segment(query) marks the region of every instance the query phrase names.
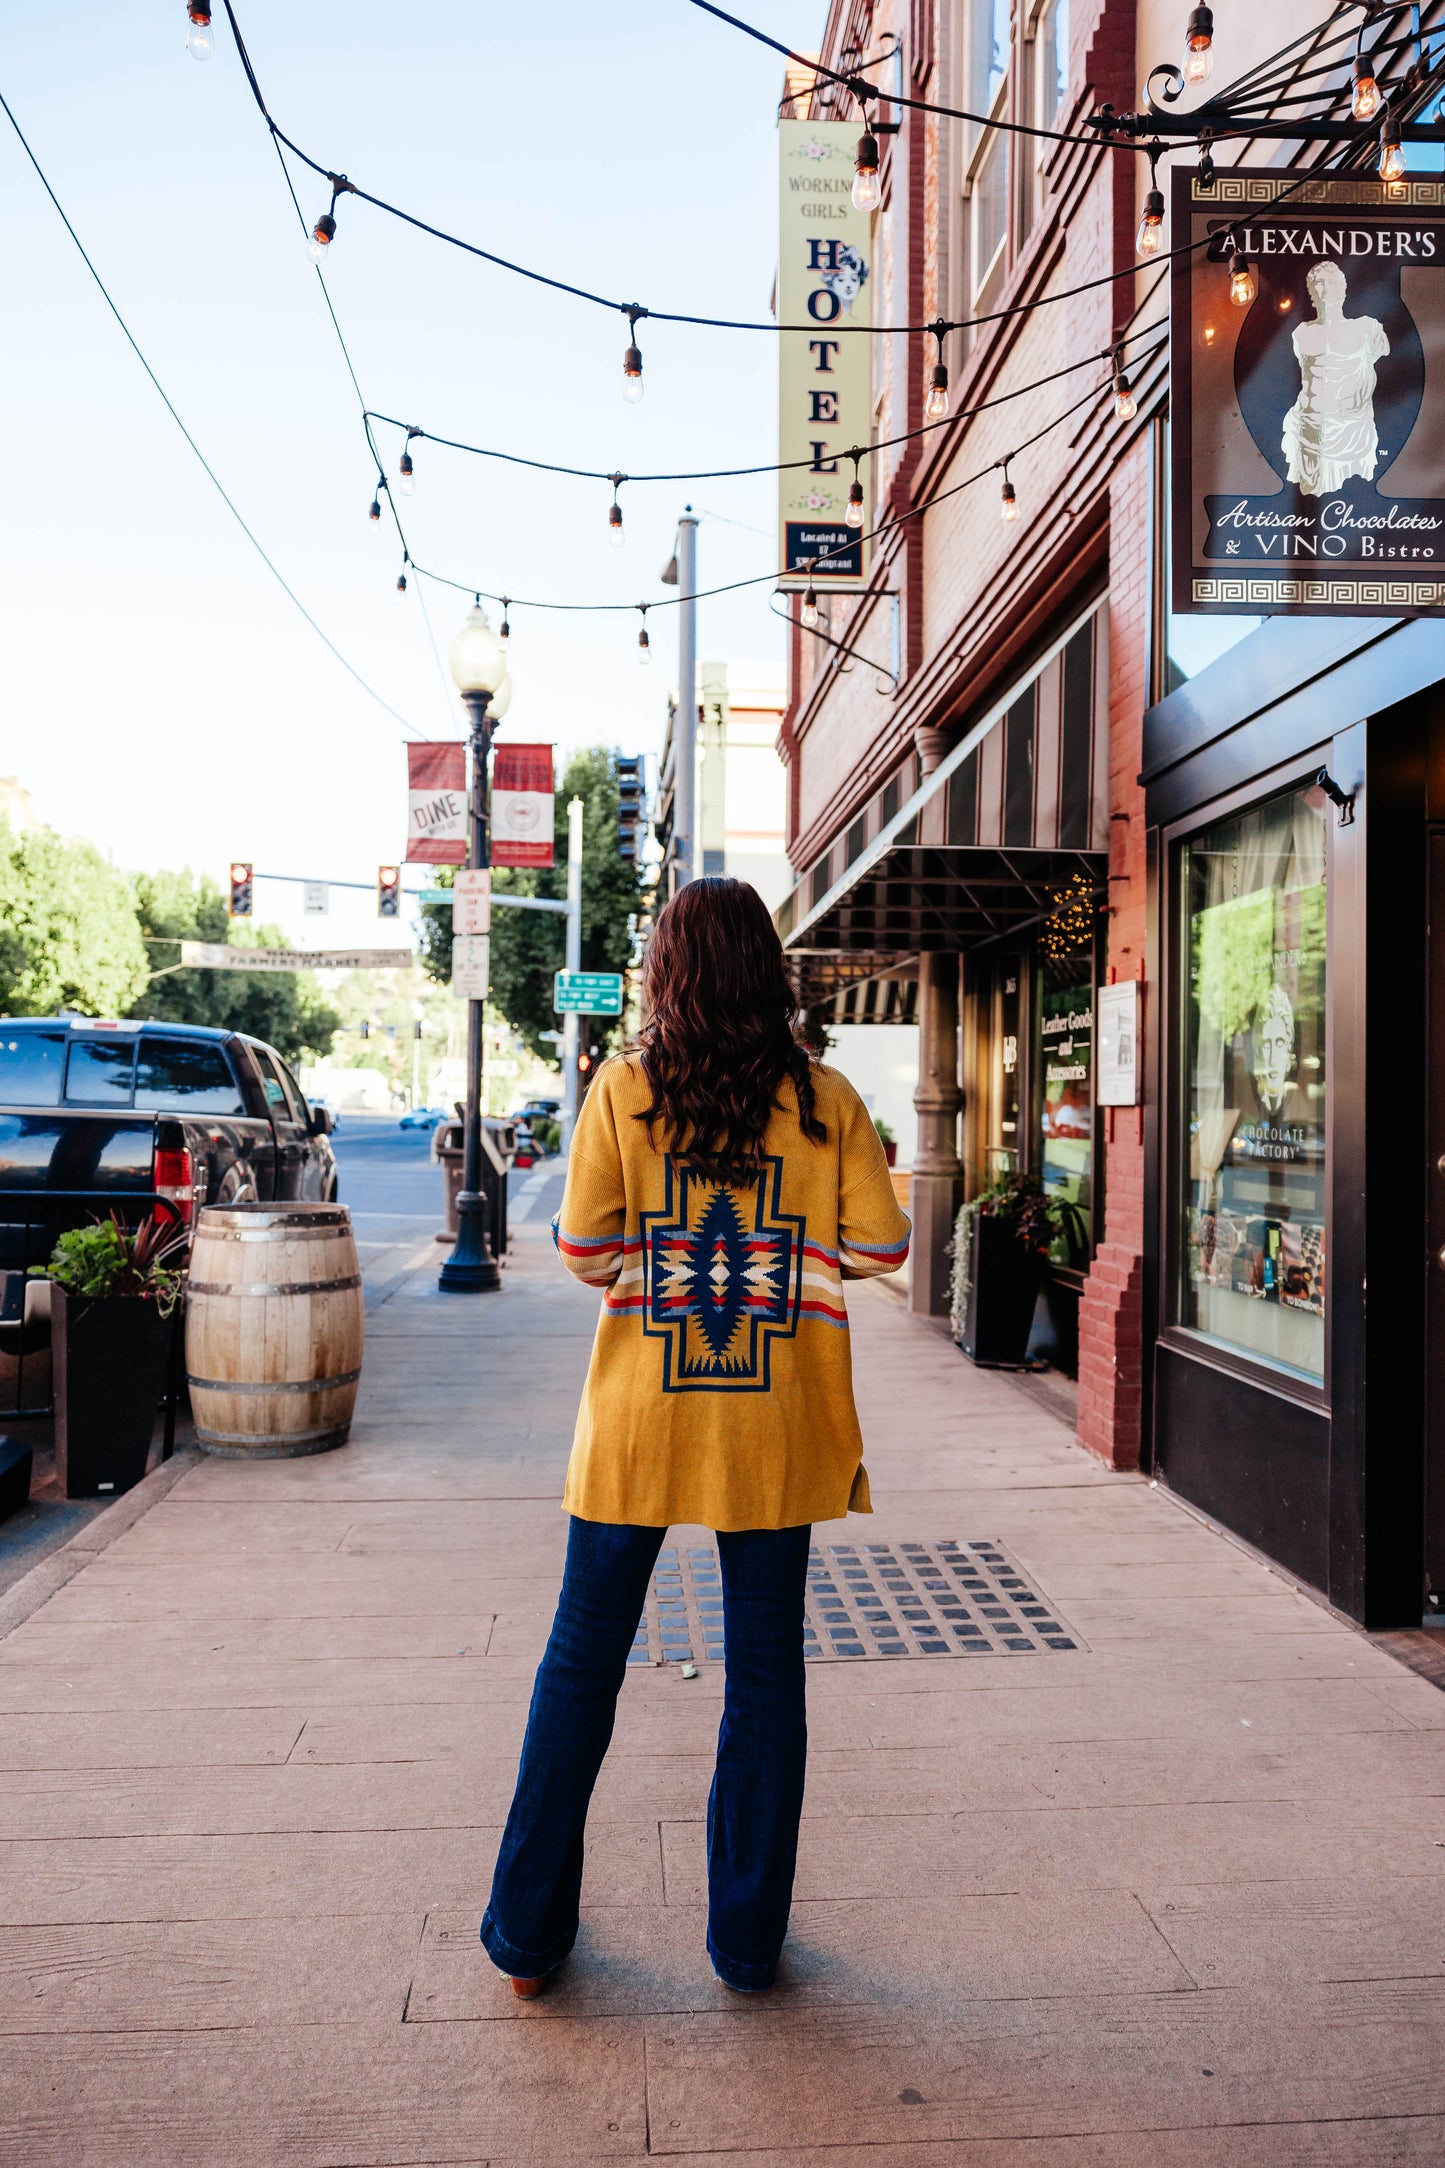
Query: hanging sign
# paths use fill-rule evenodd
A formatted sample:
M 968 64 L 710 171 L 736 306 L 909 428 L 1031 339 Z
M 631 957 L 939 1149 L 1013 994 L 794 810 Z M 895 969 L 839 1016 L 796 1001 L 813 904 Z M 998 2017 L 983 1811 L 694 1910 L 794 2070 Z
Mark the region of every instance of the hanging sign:
M 1445 184 L 1438 177 L 1385 182 L 1354 175 L 1302 182 L 1286 171 L 1232 168 L 1203 189 L 1192 169 L 1173 174 L 1173 244 L 1210 243 L 1174 257 L 1172 327 L 1173 609 L 1196 613 L 1407 616 L 1445 614 Z
M 310 950 L 234 946 L 181 941 L 181 964 L 188 967 L 251 971 L 294 971 L 308 969 L 349 970 L 374 969 L 409 969 L 415 960 L 410 948 Z
M 329 915 L 329 885 L 325 883 L 308 881 L 303 883 L 303 915 Z
M 408 809 L 406 861 L 463 865 L 468 855 L 468 817 L 466 775 L 466 752 L 464 743 L 427 741 L 408 744 Z
M 453 938 L 451 991 L 456 999 L 468 1001 L 485 1001 L 489 991 L 489 938 L 477 935 L 458 935 Z
M 458 869 L 451 892 L 453 935 L 474 936 L 489 934 L 491 919 L 491 874 L 489 868 Z
M 850 199 L 860 122 L 780 120 L 780 245 L 775 314 L 785 329 L 779 333 L 779 460 L 787 464 L 779 476 L 780 586 L 805 590 L 811 577 L 816 587 L 858 587 L 867 576 L 868 546 L 844 518 L 855 467 L 845 455 L 849 447 L 869 443 L 872 433 L 872 338 L 873 248 L 871 215 L 856 209 Z M 870 480 L 866 459 L 858 470 L 866 492 Z
M 491 864 L 496 867 L 551 867 L 554 862 L 554 784 L 551 745 L 500 745 L 494 755 L 490 808 L 491 834 Z

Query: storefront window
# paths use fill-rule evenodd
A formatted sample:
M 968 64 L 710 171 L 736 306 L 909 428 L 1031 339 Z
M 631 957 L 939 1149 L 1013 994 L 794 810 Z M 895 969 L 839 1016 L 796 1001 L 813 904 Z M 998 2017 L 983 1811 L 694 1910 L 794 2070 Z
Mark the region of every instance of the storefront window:
M 1179 1322 L 1219 1341 L 1318 1380 L 1324 1372 L 1326 1039 L 1326 827 L 1324 794 L 1314 788 L 1289 794 L 1215 826 L 1189 842 L 1181 857 L 1185 949 L 1184 1088 L 1187 1159 Z
M 1064 1226 L 1054 1247 L 1054 1261 L 1065 1264 L 1086 1263 L 1090 1245 L 1093 1160 L 1093 1058 L 1094 998 L 1090 950 L 1041 965 L 1038 1006 L 1041 1151 L 1039 1169 L 1045 1190 L 1064 1209 Z

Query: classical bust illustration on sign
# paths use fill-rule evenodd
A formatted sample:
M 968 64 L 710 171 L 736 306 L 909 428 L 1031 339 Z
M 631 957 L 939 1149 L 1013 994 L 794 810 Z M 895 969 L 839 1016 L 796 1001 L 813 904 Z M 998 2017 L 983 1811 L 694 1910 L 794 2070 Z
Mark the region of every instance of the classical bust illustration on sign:
M 1284 987 L 1274 982 L 1260 1007 L 1253 1028 L 1253 1072 L 1260 1104 L 1266 1115 L 1272 1117 L 1280 1113 L 1291 1088 L 1295 1054 L 1296 1027 L 1293 1005 Z
M 1345 317 L 1347 282 L 1344 272 L 1331 261 L 1312 268 L 1305 283 L 1316 317 L 1295 327 L 1292 341 L 1302 380 L 1300 396 L 1284 417 L 1282 441 L 1289 479 L 1307 496 L 1324 496 L 1337 491 L 1350 476 L 1373 480 L 1379 454 L 1374 407 L 1377 362 L 1389 352 L 1389 341 L 1380 322 L 1371 316 Z

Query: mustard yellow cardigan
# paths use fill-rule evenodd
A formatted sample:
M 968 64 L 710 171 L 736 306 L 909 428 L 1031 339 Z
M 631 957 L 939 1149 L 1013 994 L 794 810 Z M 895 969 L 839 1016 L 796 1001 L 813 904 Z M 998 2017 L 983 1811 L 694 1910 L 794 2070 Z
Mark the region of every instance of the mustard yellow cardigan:
M 722 1531 L 794 1526 L 872 1509 L 852 1388 L 850 1338 L 841 1280 L 897 1271 L 907 1256 L 911 1224 L 898 1207 L 878 1133 L 856 1092 L 837 1071 L 815 1064 L 816 1113 L 826 1126 L 826 1142 L 814 1143 L 801 1133 L 793 1087 L 785 1082 L 764 1140 L 764 1175 L 753 1188 L 713 1185 L 652 1144 L 639 1114 L 650 1099 L 636 1055 L 604 1064 L 578 1117 L 554 1239 L 570 1272 L 605 1292 L 567 1474 L 565 1506 L 584 1520 L 654 1526 L 691 1522 Z

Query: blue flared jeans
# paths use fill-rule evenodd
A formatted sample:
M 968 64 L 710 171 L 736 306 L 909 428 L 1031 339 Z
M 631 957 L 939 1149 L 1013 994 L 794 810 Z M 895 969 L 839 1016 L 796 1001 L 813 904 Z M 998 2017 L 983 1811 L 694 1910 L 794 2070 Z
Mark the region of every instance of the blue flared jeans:
M 564 1579 L 548 1644 L 536 1676 L 518 1777 L 481 1929 L 482 1944 L 501 1970 L 518 1977 L 539 1977 L 567 1955 L 577 1935 L 587 1809 L 612 1734 L 619 1691 L 665 1529 L 590 1522 L 573 1517 L 570 1524 Z M 753 1991 L 771 1986 L 788 1923 L 804 1785 L 806 1744 L 803 1608 L 811 1529 L 806 1527 L 719 1533 L 726 1667 L 724 1706 L 707 1814 L 708 1950 L 717 1973 L 732 1987 Z

